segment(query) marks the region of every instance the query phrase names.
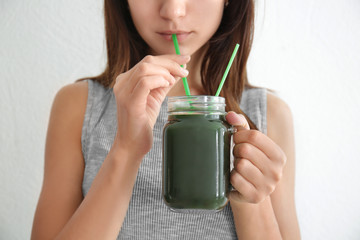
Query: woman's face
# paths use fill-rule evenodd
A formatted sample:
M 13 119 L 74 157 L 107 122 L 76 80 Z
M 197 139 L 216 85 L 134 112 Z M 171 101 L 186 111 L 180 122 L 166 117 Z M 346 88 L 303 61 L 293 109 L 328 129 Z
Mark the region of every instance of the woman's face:
M 135 26 L 138 32 L 151 49 L 151 54 L 157 55 L 164 54 L 174 54 L 175 51 L 171 35 L 176 32 L 182 55 L 191 55 L 203 46 L 213 35 L 219 27 L 222 17 L 224 5 L 224 0 L 128 0 L 130 12 Z

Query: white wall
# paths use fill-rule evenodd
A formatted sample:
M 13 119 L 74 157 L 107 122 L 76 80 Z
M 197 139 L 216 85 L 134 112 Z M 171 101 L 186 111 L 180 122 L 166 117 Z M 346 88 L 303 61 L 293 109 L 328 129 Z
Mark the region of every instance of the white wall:
M 292 108 L 295 123 L 297 155 L 296 196 L 298 215 L 303 239 L 360 239 L 360 186 L 360 150 L 359 143 L 360 97 L 357 93 L 360 89 L 360 0 L 297 0 L 293 1 L 281 0 L 265 1 L 258 2 L 257 23 L 254 46 L 249 64 L 249 75 L 252 83 L 274 89 Z M 68 0 L 58 1 L 36 0 L 27 1 L 13 0 L 0 0 L 0 175 L 0 239 L 29 239 L 33 217 L 42 182 L 44 144 L 49 113 L 54 95 L 60 87 L 79 78 L 100 73 L 104 65 L 105 51 L 102 12 L 102 1 L 88 0 Z

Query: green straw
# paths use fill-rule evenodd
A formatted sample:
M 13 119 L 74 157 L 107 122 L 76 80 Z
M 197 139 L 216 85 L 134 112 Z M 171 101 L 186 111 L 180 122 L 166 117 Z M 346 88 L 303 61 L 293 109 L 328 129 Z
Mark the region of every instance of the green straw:
M 238 50 L 239 46 L 239 44 L 236 44 L 236 45 L 231 57 L 226 69 L 219 86 L 217 91 L 215 95 L 215 96 L 219 96 L 220 93 L 227 76 L 229 72 L 231 66 Z
M 180 55 L 180 52 L 177 38 L 176 34 L 172 34 L 172 38 L 175 48 L 176 54 L 179 55 Z M 192 95 L 190 93 L 190 90 L 187 82 L 187 78 L 185 77 L 182 78 L 182 79 L 186 95 L 188 96 Z M 180 66 L 183 67 L 183 65 Z

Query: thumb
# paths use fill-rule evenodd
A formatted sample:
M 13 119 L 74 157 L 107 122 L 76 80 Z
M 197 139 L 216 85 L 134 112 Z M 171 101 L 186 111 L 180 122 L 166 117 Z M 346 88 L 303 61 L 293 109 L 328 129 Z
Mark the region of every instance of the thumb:
M 247 130 L 251 130 L 250 129 L 249 125 L 244 115 L 235 113 L 236 112 L 231 111 L 227 113 L 226 118 L 227 122 L 232 125 L 236 127 L 241 127 Z M 236 128 L 239 130 L 242 128 Z

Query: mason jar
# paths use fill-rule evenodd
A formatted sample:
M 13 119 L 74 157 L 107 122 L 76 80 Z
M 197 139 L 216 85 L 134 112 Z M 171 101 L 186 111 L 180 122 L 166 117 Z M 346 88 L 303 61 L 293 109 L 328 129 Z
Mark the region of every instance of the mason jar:
M 229 181 L 230 173 L 230 162 L 233 128 L 225 120 L 225 100 L 223 97 L 209 96 L 177 96 L 168 98 L 168 121 L 164 127 L 163 132 L 163 181 L 162 192 L 165 203 L 173 212 L 190 213 L 214 213 L 223 209 L 226 205 L 228 201 L 228 195 L 232 188 Z

